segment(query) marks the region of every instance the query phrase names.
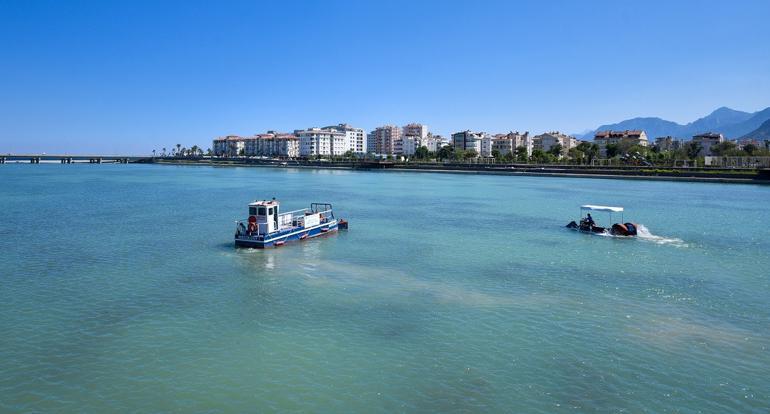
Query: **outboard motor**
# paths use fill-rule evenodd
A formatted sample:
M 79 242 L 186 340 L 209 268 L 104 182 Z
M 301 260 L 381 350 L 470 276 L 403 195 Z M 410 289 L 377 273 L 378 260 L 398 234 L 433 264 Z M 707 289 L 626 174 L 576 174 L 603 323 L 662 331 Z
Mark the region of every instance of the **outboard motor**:
M 571 221 L 570 223 L 566 225 L 566 229 L 567 228 L 573 229 L 578 227 L 577 223 L 575 221 Z
M 621 224 L 617 223 L 613 224 L 611 232 L 613 235 L 630 236 L 637 236 L 637 229 L 635 224 L 631 223 L 627 223 Z
M 628 231 L 627 227 L 623 224 L 615 223 L 614 225 L 613 223 L 611 230 L 611 234 L 616 235 L 626 236 L 628 235 Z

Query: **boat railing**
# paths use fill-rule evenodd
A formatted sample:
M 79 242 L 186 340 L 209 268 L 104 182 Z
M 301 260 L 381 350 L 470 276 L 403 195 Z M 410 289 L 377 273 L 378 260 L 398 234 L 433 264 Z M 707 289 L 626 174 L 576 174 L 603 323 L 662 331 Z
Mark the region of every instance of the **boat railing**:
M 278 214 L 279 231 L 291 227 L 297 227 L 304 226 L 305 222 L 305 216 L 315 214 L 321 214 L 321 224 L 334 219 L 333 211 L 330 204 L 317 203 L 313 203 L 310 208 L 305 208 Z M 263 236 L 270 233 L 262 230 L 266 227 L 266 223 L 254 223 L 253 230 L 249 231 L 249 224 L 248 219 L 236 221 L 236 236 L 256 237 Z

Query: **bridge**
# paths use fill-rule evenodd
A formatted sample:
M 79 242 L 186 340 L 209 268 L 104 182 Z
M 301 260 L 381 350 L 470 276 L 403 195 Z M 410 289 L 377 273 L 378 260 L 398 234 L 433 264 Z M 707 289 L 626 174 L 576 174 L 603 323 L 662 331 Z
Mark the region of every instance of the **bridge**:
M 62 164 L 83 163 L 99 164 L 106 163 L 115 163 L 124 164 L 150 161 L 153 157 L 147 156 L 111 155 L 78 155 L 56 154 L 0 154 L 0 165 L 9 162 L 27 162 L 33 164 L 39 164 L 41 161 L 46 162 L 58 162 Z

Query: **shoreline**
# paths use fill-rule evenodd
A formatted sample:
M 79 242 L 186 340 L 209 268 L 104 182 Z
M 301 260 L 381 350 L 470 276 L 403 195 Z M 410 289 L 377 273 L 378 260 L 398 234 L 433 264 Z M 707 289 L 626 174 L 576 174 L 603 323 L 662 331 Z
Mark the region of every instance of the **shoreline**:
M 372 168 L 358 167 L 354 165 L 326 165 L 308 164 L 283 165 L 272 162 L 240 162 L 234 161 L 212 162 L 208 160 L 156 160 L 148 163 L 162 165 L 188 166 L 234 167 L 288 168 L 330 170 L 402 172 L 427 173 L 462 174 L 551 177 L 634 180 L 689 182 L 770 185 L 770 179 L 760 178 L 760 174 L 747 174 L 723 173 L 706 173 L 714 176 L 698 176 L 696 172 L 681 176 L 673 175 L 645 174 L 626 169 L 627 173 L 614 171 L 587 170 L 563 168 L 558 168 L 558 171 L 548 170 L 544 167 L 536 167 L 529 169 L 506 170 L 502 169 L 468 168 L 464 169 L 448 166 L 441 168 L 434 166 L 419 167 L 413 166 L 394 166 L 390 168 Z M 531 171 L 540 168 L 545 171 Z

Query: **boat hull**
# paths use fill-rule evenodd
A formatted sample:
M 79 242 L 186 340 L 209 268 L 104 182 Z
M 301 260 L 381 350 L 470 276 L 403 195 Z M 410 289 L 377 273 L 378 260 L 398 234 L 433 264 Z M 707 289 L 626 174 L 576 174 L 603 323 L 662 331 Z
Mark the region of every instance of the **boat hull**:
M 634 223 L 626 223 L 622 224 L 618 223 L 613 224 L 612 227 L 608 228 L 597 226 L 587 226 L 583 224 L 579 224 L 572 220 L 566 227 L 566 228 L 583 233 L 599 235 L 610 235 L 620 237 L 633 237 L 637 235 L 637 225 Z
M 239 247 L 243 247 L 263 249 L 273 247 L 278 247 L 287 243 L 296 241 L 300 241 L 337 232 L 339 224 L 335 221 L 308 228 L 291 229 L 283 232 L 279 232 L 263 236 L 251 236 L 244 234 L 235 236 L 235 245 Z

